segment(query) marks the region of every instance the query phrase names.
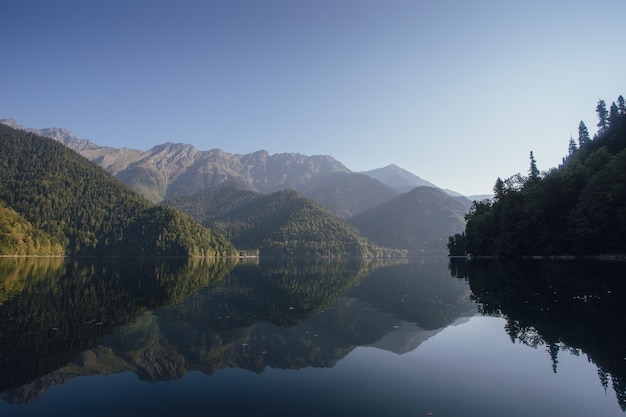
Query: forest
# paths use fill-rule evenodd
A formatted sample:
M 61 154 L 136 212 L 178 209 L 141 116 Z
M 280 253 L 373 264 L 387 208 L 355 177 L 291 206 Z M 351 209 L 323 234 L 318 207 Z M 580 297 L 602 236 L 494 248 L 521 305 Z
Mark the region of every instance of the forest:
M 200 223 L 223 234 L 244 253 L 262 256 L 359 257 L 402 256 L 406 251 L 381 247 L 372 243 L 361 235 L 352 227 L 319 204 L 292 190 L 284 190 L 266 195 L 252 191 L 239 189 L 230 185 L 225 185 L 214 191 L 202 192 L 189 196 L 183 196 L 167 200 L 163 204 L 180 210 L 188 214 Z
M 496 256 L 505 257 L 530 256 L 577 256 L 626 255 L 626 112 L 625 99 L 621 96 L 608 109 L 604 100 L 599 100 L 596 109 L 598 119 L 597 132 L 592 139 L 586 126 L 581 120 L 578 127 L 578 141 L 570 138 L 567 155 L 563 159 L 561 165 L 546 172 L 540 172 L 531 150 L 528 175 L 517 174 L 504 180 L 497 178 L 494 188 L 494 196 L 492 200 L 475 201 L 465 218 L 466 222 L 465 232 L 449 237 L 448 246 L 450 255 Z
M 101 168 L 60 143 L 50 139 L 0 124 L 0 251 L 1 255 L 161 256 L 229 256 L 238 254 L 234 246 L 224 237 L 200 225 L 187 215 L 169 208 L 155 205 L 128 188 Z

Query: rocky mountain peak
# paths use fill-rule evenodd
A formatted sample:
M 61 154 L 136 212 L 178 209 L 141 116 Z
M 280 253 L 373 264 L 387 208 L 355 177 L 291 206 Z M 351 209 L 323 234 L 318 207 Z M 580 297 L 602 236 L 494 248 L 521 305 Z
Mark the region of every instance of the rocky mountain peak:
M 400 192 L 407 192 L 416 187 L 424 186 L 437 188 L 435 185 L 393 164 L 390 164 L 385 167 L 363 172 L 363 173 L 384 183 Z
M 60 142 L 71 149 L 76 151 L 91 150 L 99 148 L 99 146 L 85 139 L 78 138 L 70 131 L 66 129 L 53 127 L 49 128 L 39 129 L 27 128 L 21 125 L 14 119 L 0 119 L 0 123 L 5 124 L 13 128 L 23 130 L 43 136 L 51 138 Z

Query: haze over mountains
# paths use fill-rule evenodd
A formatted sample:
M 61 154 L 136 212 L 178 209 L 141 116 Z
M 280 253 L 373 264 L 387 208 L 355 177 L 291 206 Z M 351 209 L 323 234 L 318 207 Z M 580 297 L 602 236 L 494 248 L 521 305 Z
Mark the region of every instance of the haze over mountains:
M 201 151 L 188 144 L 169 142 L 155 146 L 147 151 L 125 148 L 113 148 L 98 145 L 85 139 L 77 138 L 70 130 L 59 128 L 34 129 L 22 126 L 15 119 L 0 119 L 0 123 L 55 139 L 101 166 L 120 179 L 155 202 L 212 188 L 227 182 L 245 186 L 262 193 L 270 193 L 289 187 L 306 195 L 319 192 L 321 177 L 337 173 L 356 174 L 331 156 L 323 155 L 308 156 L 296 153 L 283 153 L 271 155 L 263 149 L 249 154 L 233 154 L 217 149 Z M 379 181 L 395 191 L 396 195 L 420 186 L 439 187 L 395 165 L 391 164 L 385 167 L 363 172 L 365 176 Z M 458 192 L 444 190 L 448 195 L 461 196 Z M 345 177 L 335 177 L 341 182 Z
M 322 230 L 322 224 L 347 236 L 351 232 L 322 212 L 327 209 L 340 219 L 347 220 L 376 245 L 393 249 L 408 250 L 415 254 L 431 253 L 431 245 L 436 244 L 438 253 L 444 251 L 447 237 L 464 229 L 464 216 L 471 204 L 471 200 L 452 191 L 439 189 L 433 184 L 395 165 L 360 173 L 350 171 L 345 165 L 328 155 L 307 156 L 297 153 L 270 154 L 263 150 L 247 154 L 232 154 L 219 149 L 200 151 L 191 145 L 167 142 L 145 151 L 135 149 L 103 147 L 84 139 L 79 139 L 68 130 L 59 128 L 33 129 L 25 128 L 12 119 L 0 119 L 0 123 L 55 139 L 106 170 L 132 189 L 155 203 L 161 203 L 182 210 L 206 226 L 219 230 L 239 242 L 256 243 L 267 240 L 270 236 L 252 236 L 253 224 L 278 224 L 275 216 L 260 206 L 255 208 L 254 204 L 267 205 L 288 204 L 309 220 L 295 216 L 280 220 L 280 235 L 286 244 L 292 238 L 287 236 L 297 228 L 300 233 L 310 236 Z M 220 193 L 236 197 L 234 202 L 224 203 L 234 211 L 222 214 L 218 224 L 212 214 L 210 220 L 202 221 L 208 211 L 218 209 L 215 205 L 206 206 L 213 200 L 207 193 Z M 247 200 L 239 198 L 242 191 L 271 196 L 267 198 L 252 198 L 256 203 L 241 207 Z M 247 228 L 241 229 L 241 220 L 234 215 L 237 211 L 249 213 L 247 217 L 251 222 Z M 292 190 L 307 198 L 303 200 L 292 194 L 275 194 L 285 190 Z M 184 207 L 206 214 L 196 216 Z M 365 253 L 378 253 L 378 250 L 365 249 Z M 238 249 L 258 249 L 258 247 L 242 247 Z M 266 213 L 267 217 L 258 217 L 259 213 Z M 236 191 L 224 192 L 225 187 Z M 301 245 L 301 238 L 294 241 Z M 274 247 L 275 240 L 267 248 Z M 219 209 L 224 209 L 221 201 Z

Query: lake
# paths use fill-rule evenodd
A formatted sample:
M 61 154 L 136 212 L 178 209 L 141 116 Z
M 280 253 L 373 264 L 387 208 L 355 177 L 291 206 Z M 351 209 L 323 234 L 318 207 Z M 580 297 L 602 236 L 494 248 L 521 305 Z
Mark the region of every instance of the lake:
M 445 258 L 413 258 L 392 260 L 266 259 L 247 260 L 2 258 L 0 262 L 0 416 L 339 416 L 624 416 L 626 407 L 626 265 L 620 262 L 452 260 Z

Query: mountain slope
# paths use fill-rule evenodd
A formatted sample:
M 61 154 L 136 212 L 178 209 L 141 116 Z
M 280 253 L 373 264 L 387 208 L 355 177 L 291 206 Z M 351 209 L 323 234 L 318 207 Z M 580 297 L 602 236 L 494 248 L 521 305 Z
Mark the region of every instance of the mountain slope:
M 441 190 L 430 187 L 418 187 L 385 203 L 349 219 L 349 223 L 355 226 L 365 237 L 382 246 L 409 250 L 410 254 L 446 254 L 446 243 L 449 236 L 462 230 L 465 225 L 464 216 L 467 206 L 458 200 L 447 195 Z
M 390 164 L 385 167 L 363 172 L 365 175 L 378 180 L 401 193 L 407 192 L 417 187 L 424 186 L 437 188 L 435 185 L 393 164 Z
M 375 179 L 363 174 L 339 172 L 311 180 L 298 190 L 305 196 L 321 204 L 329 209 L 339 217 L 345 219 L 376 206 L 397 196 L 398 192 L 390 187 Z
M 199 256 L 227 255 L 237 253 L 229 241 L 196 223 L 189 217 L 171 209 L 155 206 L 122 184 L 101 168 L 54 140 L 0 124 L 0 147 L 3 151 L 0 155 L 0 201 L 20 215 L 36 229 L 57 240 L 63 247 L 66 255 L 166 255 Z
M 15 211 L 7 207 L 0 201 L 0 255 L 5 256 L 17 255 L 20 256 L 58 256 L 63 254 L 63 248 L 58 240 L 36 228 Z
M 296 189 L 318 175 L 333 172 L 349 172 L 347 168 L 329 156 L 307 156 L 295 153 L 270 155 L 264 150 L 245 155 L 231 154 L 218 149 L 200 151 L 191 145 L 166 143 L 144 152 L 128 150 L 124 152 L 98 149 L 80 152 L 85 156 L 104 167 L 126 184 L 155 202 L 183 195 L 191 195 L 200 191 L 213 189 L 223 184 L 238 184 L 259 192 L 268 193 L 289 188 Z
M 191 196 L 182 196 L 162 203 L 186 212 L 202 223 L 222 233 L 241 249 L 252 250 L 258 249 L 261 256 L 310 256 L 339 257 L 354 256 L 361 257 L 399 255 L 402 251 L 392 251 L 381 248 L 371 243 L 346 223 L 337 217 L 327 209 L 292 190 L 285 190 L 266 195 L 246 190 L 238 190 L 232 187 L 221 187 L 213 192 L 204 192 Z

